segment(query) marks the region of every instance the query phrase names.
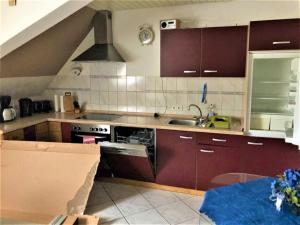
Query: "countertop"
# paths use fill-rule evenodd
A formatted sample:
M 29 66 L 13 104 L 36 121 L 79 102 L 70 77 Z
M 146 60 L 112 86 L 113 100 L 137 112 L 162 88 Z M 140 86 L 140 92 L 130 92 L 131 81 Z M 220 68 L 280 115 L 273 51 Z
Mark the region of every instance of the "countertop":
M 118 114 L 122 116 L 112 121 L 88 120 L 76 119 L 85 113 L 78 114 L 72 113 L 53 113 L 37 114 L 30 117 L 18 118 L 13 121 L 0 124 L 0 135 L 19 129 L 31 126 L 40 123 L 48 121 L 61 122 L 73 123 L 94 124 L 105 124 L 117 126 L 140 127 L 150 128 L 165 129 L 183 131 L 201 132 L 212 133 L 216 133 L 238 135 L 243 135 L 242 125 L 241 120 L 234 118 L 232 119 L 231 128 L 229 129 L 204 128 L 179 125 L 172 125 L 167 123 L 173 118 L 192 118 L 191 116 L 187 117 L 188 116 L 170 115 L 162 116 L 159 118 L 155 118 L 149 114 L 129 113 L 119 114 L 121 113 L 103 112 L 96 112 L 99 113 L 103 113 Z

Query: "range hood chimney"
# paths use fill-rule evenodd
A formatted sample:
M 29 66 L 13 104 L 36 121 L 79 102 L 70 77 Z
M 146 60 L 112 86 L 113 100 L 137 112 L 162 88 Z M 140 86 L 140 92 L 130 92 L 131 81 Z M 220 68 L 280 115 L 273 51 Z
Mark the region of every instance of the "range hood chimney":
M 91 47 L 85 51 L 73 60 L 74 61 L 94 62 L 97 61 L 106 61 L 125 62 L 125 61 L 115 48 L 113 45 L 112 26 L 112 15 L 110 11 L 106 10 L 99 10 L 95 15 L 93 19 L 94 34 L 95 40 L 95 44 Z

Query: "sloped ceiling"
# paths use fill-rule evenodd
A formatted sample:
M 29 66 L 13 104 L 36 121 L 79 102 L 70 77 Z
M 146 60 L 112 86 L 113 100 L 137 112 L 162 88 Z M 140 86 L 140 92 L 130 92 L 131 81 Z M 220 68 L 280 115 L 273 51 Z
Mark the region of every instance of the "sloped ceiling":
M 0 78 L 7 77 L 41 76 L 47 76 L 56 75 L 71 55 L 89 32 L 92 26 L 92 19 L 96 11 L 88 7 L 85 7 L 75 13 L 54 26 L 9 54 L 4 57 L 0 60 L 1 65 L 0 70 Z
M 89 7 L 93 8 L 97 10 L 106 9 L 114 11 L 121 10 L 139 9 L 144 8 L 151 8 L 158 7 L 171 6 L 182 5 L 193 4 L 204 3 L 215 2 L 219 2 L 232 1 L 230 0 L 94 0 L 93 2 L 89 4 Z

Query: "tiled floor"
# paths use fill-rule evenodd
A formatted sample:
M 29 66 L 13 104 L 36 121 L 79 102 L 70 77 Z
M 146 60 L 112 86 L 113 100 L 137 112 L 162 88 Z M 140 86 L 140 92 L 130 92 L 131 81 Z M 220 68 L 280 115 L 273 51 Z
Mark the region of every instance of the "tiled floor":
M 101 182 L 95 182 L 91 193 L 89 199 L 85 214 L 100 216 L 101 224 L 186 224 L 209 225 L 214 224 L 207 220 L 204 215 L 200 215 L 198 211 L 203 199 L 202 197 L 153 189 L 139 187 L 120 184 Z

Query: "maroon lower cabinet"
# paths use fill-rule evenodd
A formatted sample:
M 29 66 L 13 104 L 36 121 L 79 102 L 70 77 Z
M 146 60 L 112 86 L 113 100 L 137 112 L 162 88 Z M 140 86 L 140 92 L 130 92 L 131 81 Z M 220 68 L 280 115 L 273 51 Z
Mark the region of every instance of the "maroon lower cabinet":
M 254 21 L 250 23 L 250 28 L 249 49 L 250 51 L 257 50 L 275 50 L 296 49 L 300 49 L 300 18 L 294 19 L 284 19 L 278 20 L 258 21 Z
M 108 164 L 111 170 L 114 177 L 115 177 L 138 180 L 143 181 L 149 182 L 153 182 L 155 181 L 153 168 L 151 163 L 147 157 L 133 156 L 126 155 L 112 154 L 103 154 L 103 156 Z
M 209 145 L 198 145 L 197 154 L 197 190 L 207 190 L 211 188 L 233 183 L 238 181 L 239 175 L 242 171 L 241 153 L 241 149 L 234 147 L 229 147 Z
M 157 130 L 156 137 L 157 144 L 156 148 L 157 168 L 156 179 L 156 183 L 166 185 L 187 188 L 195 189 L 196 185 L 196 154 L 197 146 L 195 138 L 196 137 L 195 133 L 191 132 L 186 132 L 166 130 Z
M 72 125 L 69 123 L 61 123 L 62 138 L 62 142 L 67 143 L 71 143 L 71 137 Z
M 283 139 L 264 138 L 246 137 L 242 151 L 243 153 L 242 157 L 243 163 L 243 170 L 247 173 L 260 175 L 267 176 L 275 176 L 283 173 L 283 171 L 289 168 L 300 169 L 300 152 L 295 145 L 285 143 Z
M 32 126 L 24 128 L 24 140 L 29 141 L 35 141 L 36 139 L 36 135 L 35 126 Z
M 201 46 L 201 76 L 206 77 L 245 77 L 246 71 L 247 40 L 247 36 L 248 26 L 233 26 L 231 27 L 211 27 L 202 29 Z

